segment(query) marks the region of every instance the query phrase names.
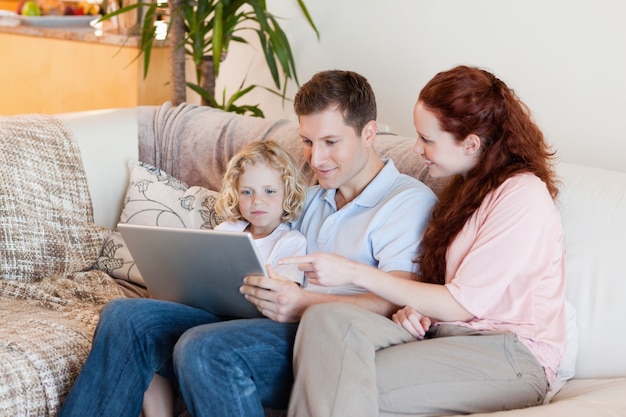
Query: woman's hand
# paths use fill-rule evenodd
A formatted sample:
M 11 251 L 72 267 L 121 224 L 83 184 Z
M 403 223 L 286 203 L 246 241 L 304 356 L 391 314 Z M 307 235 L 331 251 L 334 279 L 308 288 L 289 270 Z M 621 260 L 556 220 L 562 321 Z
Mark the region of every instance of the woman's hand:
M 430 318 L 424 316 L 411 306 L 405 306 L 392 315 L 392 320 L 404 328 L 412 335 L 419 340 L 422 340 L 432 323 Z
M 309 282 L 316 285 L 329 286 L 337 286 L 354 283 L 355 271 L 357 267 L 357 263 L 351 261 L 344 257 L 335 254 L 322 252 L 318 252 L 301 256 L 297 256 L 285 258 L 279 261 L 279 264 L 298 264 L 298 269 L 303 271 Z

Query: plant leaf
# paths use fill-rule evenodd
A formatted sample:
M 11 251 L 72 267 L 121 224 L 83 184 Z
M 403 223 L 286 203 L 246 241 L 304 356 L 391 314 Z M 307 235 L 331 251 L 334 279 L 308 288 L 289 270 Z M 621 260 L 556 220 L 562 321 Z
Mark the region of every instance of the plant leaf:
M 292 80 L 299 86 L 294 56 L 288 39 L 277 18 L 268 11 L 266 0 L 180 0 L 174 13 L 179 14 L 186 33 L 177 47 L 184 48 L 185 54 L 193 60 L 196 73 L 196 84 L 185 82 L 187 86 L 199 95 L 212 106 L 241 114 L 248 113 L 260 117 L 264 116 L 258 105 L 237 105 L 236 103 L 258 86 L 281 97 L 285 103 L 288 82 Z M 246 36 L 239 36 L 239 31 L 255 30 L 269 72 L 275 85 L 276 90 L 256 85 L 245 86 L 245 79 L 234 94 L 227 99 L 225 88 L 221 95 L 221 103 L 201 86 L 203 60 L 210 55 L 213 62 L 213 73 L 217 79 L 222 61 L 227 57 L 230 41 L 245 44 L 251 43 Z M 136 11 L 143 15 L 140 37 L 140 50 L 135 60 L 143 53 L 144 72 L 146 78 L 156 35 L 156 30 L 153 21 L 163 0 L 139 0 L 140 2 L 123 7 L 102 17 L 98 21 L 103 21 L 127 12 Z M 296 1 L 308 24 L 313 30 L 319 41 L 320 35 L 303 0 Z M 169 27 L 165 37 L 169 39 Z
M 223 40 L 223 3 L 219 1 L 216 7 L 214 18 L 213 29 L 212 51 L 214 70 L 216 79 L 219 73 L 219 68 L 222 56 Z

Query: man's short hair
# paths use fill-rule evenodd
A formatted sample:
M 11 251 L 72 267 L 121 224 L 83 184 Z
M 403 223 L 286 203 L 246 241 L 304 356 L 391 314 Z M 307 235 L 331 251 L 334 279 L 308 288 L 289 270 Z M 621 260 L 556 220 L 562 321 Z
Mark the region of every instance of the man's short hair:
M 328 70 L 317 73 L 299 89 L 295 96 L 294 103 L 294 110 L 298 117 L 317 113 L 326 110 L 340 109 L 346 125 L 353 127 L 359 136 L 365 125 L 372 120 L 376 120 L 377 112 L 375 95 L 366 78 L 356 72 L 339 70 Z

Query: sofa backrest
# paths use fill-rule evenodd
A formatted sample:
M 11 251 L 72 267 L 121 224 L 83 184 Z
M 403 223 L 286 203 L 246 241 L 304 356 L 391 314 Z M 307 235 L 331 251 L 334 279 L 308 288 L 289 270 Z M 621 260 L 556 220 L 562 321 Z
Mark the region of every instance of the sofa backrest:
M 563 182 L 558 202 L 562 213 L 568 272 L 567 296 L 576 309 L 577 314 L 579 337 L 576 377 L 582 378 L 626 376 L 626 364 L 622 352 L 626 351 L 626 336 L 617 325 L 626 314 L 626 174 L 578 165 L 560 163 L 556 169 Z M 96 222 L 114 228 L 117 221 L 128 181 L 127 160 L 138 158 L 137 115 L 134 109 L 119 109 L 107 111 L 85 112 L 60 116 L 74 132 L 79 142 L 92 197 Z M 401 171 L 422 180 L 437 192 L 443 183 L 427 177 L 423 161 L 412 152 L 414 138 L 381 134 L 377 139 L 377 148 L 383 157 L 391 157 Z M 280 129 L 273 131 L 291 146 L 291 151 L 299 157 L 299 139 L 293 121 L 280 124 Z M 220 123 L 220 131 L 234 133 L 224 126 L 224 115 L 216 113 L 201 123 Z M 223 140 L 221 148 L 223 164 L 236 149 L 229 146 L 228 140 Z M 245 123 L 263 123 L 259 119 Z M 204 155 L 205 159 L 211 160 L 212 155 Z M 188 178 L 178 178 L 189 183 Z M 189 163 L 181 159 L 180 164 Z
M 95 223 L 114 229 L 119 218 L 125 193 L 128 185 L 128 174 L 127 161 L 138 158 L 138 142 L 137 109 L 133 108 L 76 112 L 57 115 L 74 134 L 79 146 L 88 182 L 93 206 Z

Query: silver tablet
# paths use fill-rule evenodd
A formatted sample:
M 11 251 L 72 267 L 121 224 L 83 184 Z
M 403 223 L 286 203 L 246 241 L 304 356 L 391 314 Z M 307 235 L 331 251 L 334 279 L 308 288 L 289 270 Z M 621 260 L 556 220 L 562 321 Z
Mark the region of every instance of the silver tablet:
M 248 302 L 239 291 L 243 278 L 248 275 L 267 275 L 264 264 L 259 255 L 251 235 L 246 232 L 234 232 L 149 226 L 120 223 L 118 227 L 152 298 L 176 302 L 203 309 L 218 315 L 226 317 L 247 318 L 262 317 L 254 305 Z

